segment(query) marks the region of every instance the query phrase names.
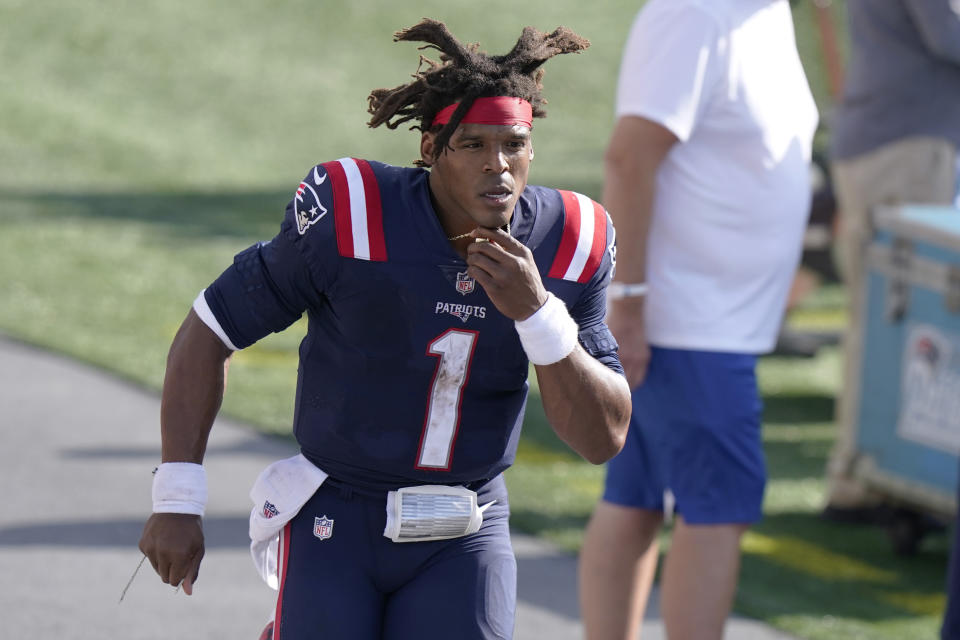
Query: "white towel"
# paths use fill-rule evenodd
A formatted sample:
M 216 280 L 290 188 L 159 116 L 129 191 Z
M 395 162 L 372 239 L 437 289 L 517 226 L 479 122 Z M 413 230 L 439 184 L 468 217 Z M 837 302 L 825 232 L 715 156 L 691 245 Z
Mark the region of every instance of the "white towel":
M 328 475 L 300 454 L 275 462 L 262 471 L 249 493 L 254 505 L 251 511 L 249 523 L 249 535 L 251 539 L 251 553 L 254 564 L 262 578 L 271 588 L 278 589 L 278 547 L 280 531 L 301 509 L 326 479 Z

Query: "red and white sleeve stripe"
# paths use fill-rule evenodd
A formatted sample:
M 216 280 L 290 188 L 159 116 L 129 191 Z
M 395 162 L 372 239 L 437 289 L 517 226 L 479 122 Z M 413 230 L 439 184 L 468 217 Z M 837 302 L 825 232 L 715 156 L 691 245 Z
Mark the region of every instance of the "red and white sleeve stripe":
M 607 221 L 606 212 L 600 204 L 585 196 L 576 192 L 560 190 L 564 208 L 564 226 L 561 241 L 553 263 L 548 273 L 549 277 L 584 283 L 591 279 L 601 264 L 607 241 Z
M 387 256 L 383 227 L 383 216 L 381 196 L 373 170 L 367 161 L 351 158 L 342 158 L 322 165 L 330 176 L 334 202 L 334 214 L 338 248 L 341 256 L 372 261 L 387 261 Z

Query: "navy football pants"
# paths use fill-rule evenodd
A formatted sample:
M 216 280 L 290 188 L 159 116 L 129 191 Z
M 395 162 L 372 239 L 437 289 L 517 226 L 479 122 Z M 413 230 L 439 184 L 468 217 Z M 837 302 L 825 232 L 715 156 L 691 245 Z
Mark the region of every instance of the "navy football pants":
M 277 604 L 275 640 L 303 640 L 325 638 L 344 640 L 422 640 L 426 638 L 456 638 L 464 640 L 488 640 L 512 637 L 516 595 L 516 563 L 509 537 L 508 506 L 497 503 L 487 510 L 482 527 L 477 534 L 443 541 L 395 543 L 383 536 L 386 497 L 373 497 L 324 484 L 284 530 L 280 545 L 280 591 Z

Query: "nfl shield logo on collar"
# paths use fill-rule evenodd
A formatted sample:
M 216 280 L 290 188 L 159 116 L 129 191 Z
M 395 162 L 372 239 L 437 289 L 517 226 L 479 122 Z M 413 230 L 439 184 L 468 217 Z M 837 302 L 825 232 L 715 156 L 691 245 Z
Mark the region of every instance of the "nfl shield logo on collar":
M 335 520 L 327 518 L 325 514 L 323 517 L 315 517 L 314 526 L 314 535 L 321 540 L 328 539 L 332 536 L 332 531 Z
M 462 295 L 466 295 L 473 292 L 475 287 L 475 280 L 469 276 L 466 271 L 457 273 L 456 280 L 456 290 Z

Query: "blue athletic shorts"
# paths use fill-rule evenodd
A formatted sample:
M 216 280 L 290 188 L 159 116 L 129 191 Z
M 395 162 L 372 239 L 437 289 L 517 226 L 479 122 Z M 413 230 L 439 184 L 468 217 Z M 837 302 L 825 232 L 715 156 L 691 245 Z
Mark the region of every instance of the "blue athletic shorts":
M 516 562 L 510 541 L 506 500 L 500 500 L 486 511 L 481 529 L 475 534 L 442 541 L 396 543 L 383 536 L 386 516 L 386 493 L 378 496 L 358 493 L 329 481 L 324 483 L 283 531 L 280 547 L 280 581 L 274 638 L 281 640 L 312 640 L 316 638 L 335 638 L 339 640 L 421 640 L 427 638 L 455 638 L 469 640 L 510 639 L 513 633 L 516 592 Z M 491 483 L 503 483 L 502 476 Z
M 751 523 L 760 519 L 766 479 L 766 469 L 761 437 L 762 402 L 756 384 L 756 355 L 671 349 L 653 347 L 646 379 L 633 393 L 633 411 L 626 443 L 622 451 L 608 463 L 604 500 L 613 504 L 651 510 L 663 510 L 665 490 L 670 489 L 675 499 L 675 511 L 691 524 Z

